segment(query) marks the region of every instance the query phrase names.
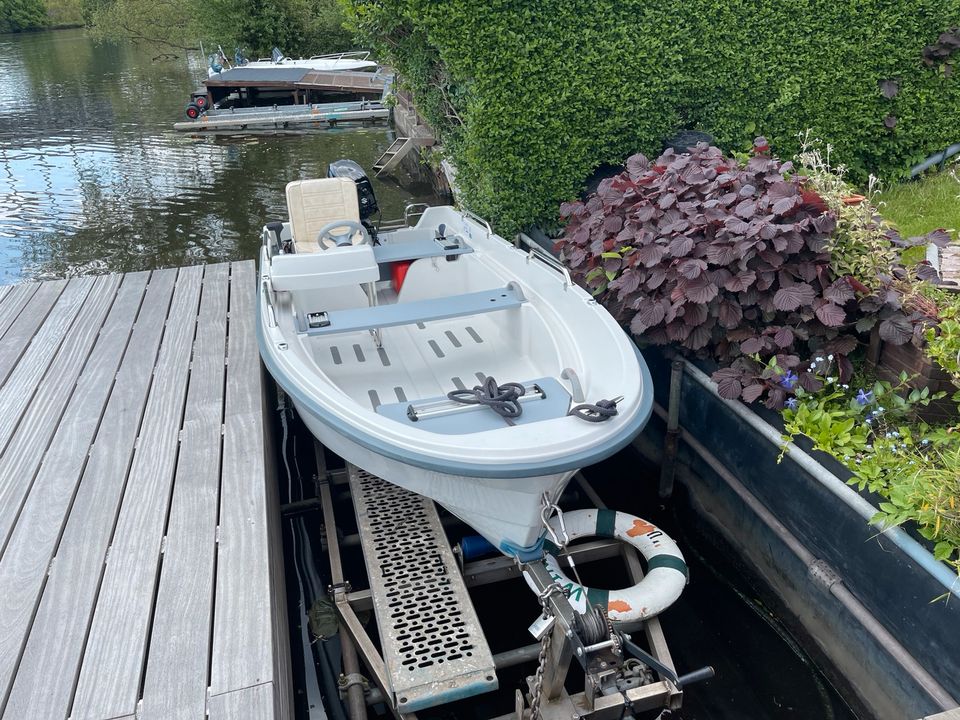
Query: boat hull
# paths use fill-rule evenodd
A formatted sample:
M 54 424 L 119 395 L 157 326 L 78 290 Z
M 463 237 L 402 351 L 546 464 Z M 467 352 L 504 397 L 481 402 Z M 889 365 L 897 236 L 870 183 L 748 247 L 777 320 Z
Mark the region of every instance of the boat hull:
M 530 477 L 508 478 L 474 477 L 429 470 L 383 456 L 361 445 L 338 431 L 312 413 L 309 408 L 293 400 L 299 415 L 312 434 L 326 447 L 347 461 L 385 480 L 418 494 L 431 498 L 474 529 L 505 554 L 521 556 L 539 551 L 539 541 L 544 531 L 540 516 L 543 494 L 547 494 L 551 501 L 556 500 L 577 470 L 573 469 L 562 472 Z

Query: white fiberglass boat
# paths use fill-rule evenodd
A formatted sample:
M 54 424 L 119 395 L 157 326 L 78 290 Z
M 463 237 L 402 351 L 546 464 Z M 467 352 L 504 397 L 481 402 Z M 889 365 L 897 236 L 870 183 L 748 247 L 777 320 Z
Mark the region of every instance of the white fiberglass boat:
M 299 69 L 307 71 L 369 71 L 378 69 L 378 63 L 369 59 L 370 55 L 369 51 L 356 51 L 314 56 L 307 58 L 292 58 L 285 56 L 279 49 L 274 48 L 271 57 L 237 63 L 236 67 L 264 70 L 282 70 Z M 218 63 L 219 71 L 212 63 L 208 74 L 212 76 L 223 70 L 222 64 Z
M 286 189 L 290 222 L 268 224 L 263 230 L 258 328 L 261 353 L 268 370 L 292 399 L 302 419 L 321 442 L 348 461 L 395 484 L 435 500 L 479 532 L 504 553 L 528 559 L 539 554 L 545 528 L 540 514 L 546 503 L 554 503 L 576 470 L 616 453 L 640 431 L 651 414 L 653 395 L 649 371 L 634 345 L 612 317 L 547 254 L 521 250 L 493 233 L 486 222 L 453 207 L 426 208 L 414 226 L 379 233 L 363 221 L 377 205 L 366 177 L 351 176 L 291 182 Z M 408 268 L 400 285 L 398 267 Z

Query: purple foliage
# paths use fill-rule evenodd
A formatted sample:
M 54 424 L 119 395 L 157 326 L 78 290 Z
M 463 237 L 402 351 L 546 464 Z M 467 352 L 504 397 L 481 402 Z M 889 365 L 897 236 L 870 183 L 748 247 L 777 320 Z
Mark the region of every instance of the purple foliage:
M 821 381 L 800 367 L 799 355 L 817 351 L 836 354 L 841 377 L 848 378 L 853 368 L 846 356 L 858 346 L 858 335 L 875 323 L 861 323 L 865 315 L 879 320 L 881 337 L 898 344 L 914 337 L 914 326 L 899 309 L 899 296 L 874 293 L 853 278 L 833 278 L 825 246 L 837 222 L 817 195 L 804 187 L 805 177 L 794 173 L 793 165 L 767 156 L 766 141 L 758 137 L 752 158 L 743 166 L 717 148 L 702 143 L 688 153 L 678 154 L 671 149 L 652 162 L 640 154 L 627 159 L 624 173 L 601 182 L 596 193 L 583 202 L 563 203 L 560 214 L 568 222 L 558 247 L 574 275 L 643 341 L 660 345 L 673 344 L 700 355 L 712 356 L 724 367 L 714 375 L 723 397 L 755 400 L 766 394 L 768 406 L 781 408 L 795 384 L 813 391 Z M 764 378 L 762 369 L 775 356 L 779 374 Z

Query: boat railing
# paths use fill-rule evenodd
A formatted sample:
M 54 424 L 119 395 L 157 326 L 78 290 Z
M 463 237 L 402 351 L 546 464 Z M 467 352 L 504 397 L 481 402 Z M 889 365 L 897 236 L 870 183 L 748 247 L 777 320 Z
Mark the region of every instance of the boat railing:
M 564 289 L 571 287 L 574 283 L 567 267 L 555 257 L 547 252 L 541 245 L 524 233 L 518 233 L 516 237 L 515 246 L 519 248 L 523 246 L 529 249 L 527 256 L 527 262 L 535 258 L 561 273 L 564 281 Z
M 482 225 L 486 230 L 488 238 L 495 235 L 494 234 L 488 221 L 477 215 L 468 209 L 462 208 L 460 211 L 462 215 L 469 218 Z
M 370 55 L 370 51 L 346 51 L 344 52 L 310 56 L 309 60 L 326 59 L 336 59 L 334 60 L 348 59 L 367 60 Z
M 393 218 L 381 221 L 378 226 L 378 231 L 390 231 L 414 227 L 425 212 L 425 211 L 431 207 L 428 203 L 410 203 L 405 206 L 402 218 Z

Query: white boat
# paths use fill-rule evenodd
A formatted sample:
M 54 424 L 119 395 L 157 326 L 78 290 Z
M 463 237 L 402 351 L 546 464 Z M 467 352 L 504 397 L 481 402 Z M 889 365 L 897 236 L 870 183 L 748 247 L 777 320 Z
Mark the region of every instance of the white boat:
M 310 71 L 366 71 L 375 70 L 379 67 L 377 62 L 369 59 L 370 55 L 369 51 L 355 51 L 323 55 L 312 56 L 308 58 L 293 58 L 287 57 L 275 47 L 271 57 L 245 62 L 233 66 L 251 69 L 281 71 L 295 69 Z M 222 63 L 211 64 L 207 74 L 213 76 L 231 67 L 224 68 Z M 225 57 L 220 50 L 221 58 Z
M 441 504 L 506 554 L 528 559 L 539 554 L 544 534 L 543 508 L 555 502 L 577 469 L 602 460 L 627 444 L 643 427 L 651 414 L 653 395 L 649 371 L 631 340 L 602 306 L 572 282 L 566 270 L 545 252 L 524 251 L 493 233 L 487 222 L 454 207 L 427 208 L 414 226 L 377 234 L 375 245 L 370 243 L 370 228 L 361 223 L 359 208 L 376 202 L 368 190 L 344 177 L 290 182 L 286 190 L 290 222 L 269 224 L 263 231 L 258 328 L 261 353 L 267 369 L 293 401 L 304 422 L 322 444 L 359 467 Z M 393 264 L 411 262 L 398 292 L 389 279 Z

